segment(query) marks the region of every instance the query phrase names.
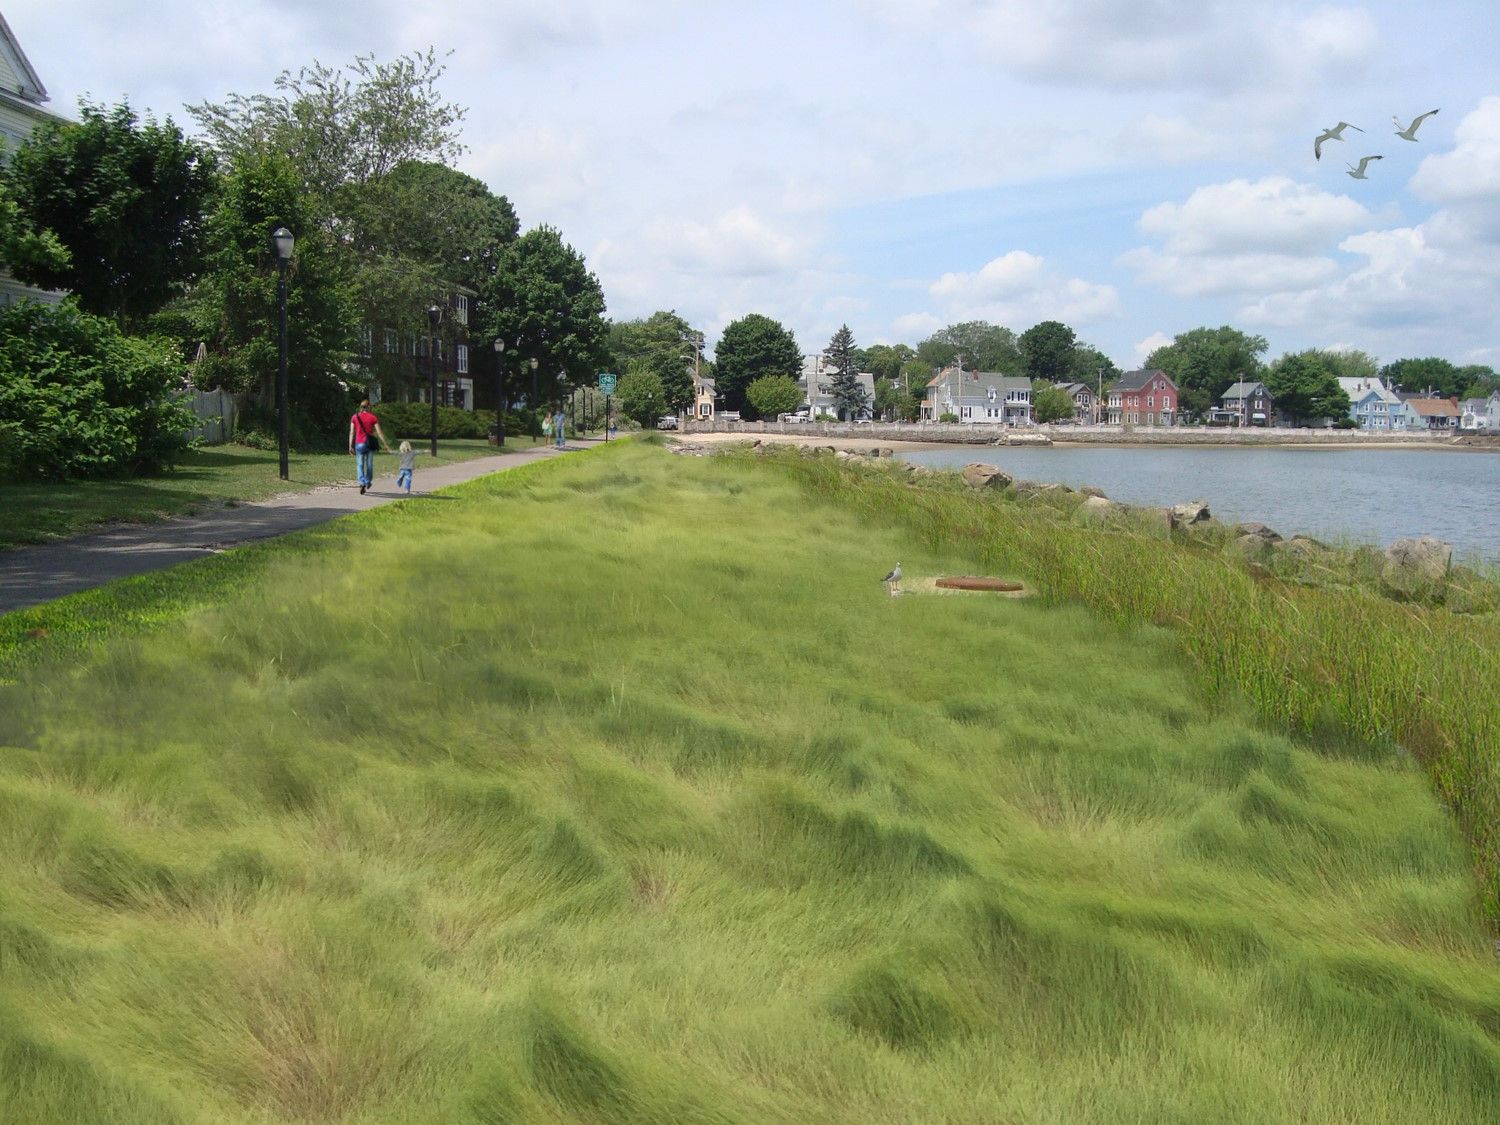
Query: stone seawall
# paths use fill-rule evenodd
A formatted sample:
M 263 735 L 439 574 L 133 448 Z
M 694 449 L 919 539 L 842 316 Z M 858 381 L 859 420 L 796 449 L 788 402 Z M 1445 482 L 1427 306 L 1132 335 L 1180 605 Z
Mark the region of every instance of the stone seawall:
M 1046 445 L 1055 443 L 1129 445 L 1242 445 L 1261 446 L 1314 445 L 1356 448 L 1416 444 L 1438 448 L 1454 446 L 1500 448 L 1441 432 L 1390 433 L 1324 429 L 1254 428 L 1076 426 L 1018 428 L 937 423 L 823 423 L 727 422 L 715 419 L 711 421 L 688 421 L 681 428 L 685 435 L 709 433 L 778 434 L 809 438 L 842 437 L 876 441 L 981 445 Z

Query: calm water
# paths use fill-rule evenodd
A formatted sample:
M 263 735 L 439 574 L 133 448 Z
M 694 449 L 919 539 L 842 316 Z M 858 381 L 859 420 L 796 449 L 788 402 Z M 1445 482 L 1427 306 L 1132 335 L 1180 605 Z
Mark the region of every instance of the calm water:
M 1097 486 L 1113 499 L 1132 504 L 1158 506 L 1204 498 L 1221 521 L 1260 521 L 1288 536 L 1299 532 L 1320 538 L 1386 545 L 1401 537 L 1433 535 L 1454 545 L 1456 558 L 1500 566 L 1500 455 L 1457 451 L 1216 447 L 1212 448 L 1077 447 L 1063 448 L 956 447 L 950 450 L 905 453 L 906 460 L 931 467 L 956 468 L 975 460 L 995 464 L 1019 479 Z

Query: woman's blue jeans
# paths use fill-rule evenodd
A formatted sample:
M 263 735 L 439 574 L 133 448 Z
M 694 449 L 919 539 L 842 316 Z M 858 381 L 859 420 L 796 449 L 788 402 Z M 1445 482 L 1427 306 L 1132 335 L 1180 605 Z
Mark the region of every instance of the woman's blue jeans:
M 373 482 L 373 458 L 374 452 L 373 443 L 358 443 L 355 447 L 356 467 L 358 483 L 363 486 L 369 487 Z

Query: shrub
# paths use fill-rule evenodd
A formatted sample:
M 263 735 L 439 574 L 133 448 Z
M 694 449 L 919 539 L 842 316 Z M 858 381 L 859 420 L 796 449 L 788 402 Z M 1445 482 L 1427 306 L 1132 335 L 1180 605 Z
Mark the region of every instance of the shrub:
M 390 441 L 428 437 L 431 432 L 431 406 L 425 403 L 380 402 L 373 409 L 380 419 L 382 431 Z M 438 406 L 437 436 L 441 439 L 472 438 L 485 438 L 494 416 L 492 411 L 472 412 L 453 407 Z M 526 423 L 512 415 L 507 418 L 507 433 L 526 432 Z
M 939 416 L 939 421 L 943 423 L 955 423 L 959 421 L 959 419 L 957 415 L 951 412 L 945 412 Z
M 186 368 L 161 341 L 123 336 L 112 321 L 83 313 L 71 299 L 55 306 L 26 301 L 0 312 L 0 470 L 6 477 L 54 479 L 107 476 L 169 467 L 187 444 L 185 434 L 195 421 L 182 399 Z

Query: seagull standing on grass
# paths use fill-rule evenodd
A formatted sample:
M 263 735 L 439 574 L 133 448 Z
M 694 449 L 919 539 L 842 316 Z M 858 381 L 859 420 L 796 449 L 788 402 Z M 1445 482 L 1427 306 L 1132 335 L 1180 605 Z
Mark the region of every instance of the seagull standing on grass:
M 1435 109 L 1420 115 L 1413 119 L 1409 125 L 1403 128 L 1399 119 L 1393 115 L 1393 122 L 1396 127 L 1396 135 L 1408 141 L 1416 142 L 1417 138 L 1415 134 L 1421 124 L 1426 118 L 1436 114 L 1439 110 Z
M 1381 155 L 1364 156 L 1358 164 L 1357 168 L 1353 165 L 1349 165 L 1350 170 L 1346 174 L 1353 178 L 1363 180 L 1368 178 L 1365 173 L 1367 166 L 1371 161 L 1384 159 Z
M 1337 125 L 1326 130 L 1315 138 L 1314 146 L 1315 152 L 1315 159 L 1321 159 L 1321 147 L 1324 142 L 1330 140 L 1343 140 L 1342 132 L 1348 127 L 1363 132 L 1361 128 L 1340 120 Z
M 900 590 L 899 586 L 902 573 L 900 562 L 881 580 L 888 585 L 888 587 L 892 596 L 899 594 Z

